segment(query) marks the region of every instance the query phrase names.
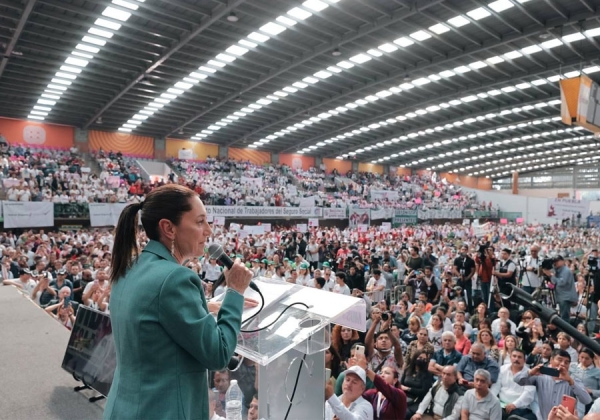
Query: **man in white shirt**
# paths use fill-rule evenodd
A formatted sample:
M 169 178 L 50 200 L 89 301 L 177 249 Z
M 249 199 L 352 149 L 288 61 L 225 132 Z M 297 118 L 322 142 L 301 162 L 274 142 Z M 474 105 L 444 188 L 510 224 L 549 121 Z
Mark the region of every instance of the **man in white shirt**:
M 428 392 L 419 406 L 416 413 L 411 418 L 411 420 L 433 420 L 434 418 L 441 418 L 444 420 L 459 420 L 461 407 L 463 390 L 457 385 L 457 374 L 455 366 L 450 365 L 443 368 L 441 377 Z
M 368 283 L 366 288 L 370 295 L 370 299 L 375 302 L 377 302 L 384 299 L 386 283 L 385 279 L 381 276 L 381 272 L 378 268 L 373 271 L 373 277 L 371 277 Z
M 500 334 L 500 322 L 505 321 L 509 323 L 511 328 L 511 335 L 515 335 L 516 330 L 516 326 L 514 322 L 509 319 L 510 313 L 506 307 L 502 307 L 498 312 L 498 318 L 493 321 L 491 325 L 493 335 L 497 335 Z
M 325 409 L 325 420 L 332 420 L 335 418 L 342 420 L 373 420 L 373 406 L 361 396 L 366 388 L 366 373 L 360 366 L 353 366 L 345 371 L 345 375 L 342 387 L 343 393 L 338 397 L 334 394 L 334 389 L 330 381 L 327 381 L 325 389 L 326 406 Z
M 349 287 L 345 284 L 346 278 L 346 273 L 345 273 L 341 271 L 336 273 L 336 283 L 333 289 L 334 294 L 335 293 L 347 295 L 349 296 L 351 293 Z
M 11 285 L 16 287 L 20 289 L 28 295 L 31 295 L 36 286 L 36 282 L 32 279 L 30 270 L 22 267 L 19 271 L 19 278 L 15 279 L 3 279 L 3 285 Z
M 503 414 L 510 415 L 516 415 L 528 420 L 536 420 L 537 418 L 530 408 L 531 403 L 534 401 L 536 390 L 535 386 L 529 385 L 522 386 L 517 384 L 514 380 L 515 376 L 525 369 L 525 355 L 523 351 L 519 349 L 514 349 L 511 354 L 511 365 L 502 365 L 497 382 L 492 385 L 491 389 L 491 393 L 499 398 Z

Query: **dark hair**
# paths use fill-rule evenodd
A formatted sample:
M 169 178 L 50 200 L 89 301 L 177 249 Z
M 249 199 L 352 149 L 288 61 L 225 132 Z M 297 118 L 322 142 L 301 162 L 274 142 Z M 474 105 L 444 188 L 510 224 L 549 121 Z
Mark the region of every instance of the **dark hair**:
M 325 285 L 325 278 L 321 277 L 317 277 L 315 280 L 321 287 L 322 289 Z
M 569 362 L 571 361 L 571 357 L 568 351 L 560 349 L 554 349 L 552 353 L 552 359 L 553 359 L 558 356 L 565 358 L 569 360 Z
M 525 359 L 526 356 L 525 351 L 519 348 L 516 348 L 511 351 L 511 354 L 515 352 L 517 352 L 522 354 Z
M 177 225 L 180 221 L 183 214 L 191 210 L 190 200 L 198 194 L 186 187 L 175 184 L 169 184 L 157 188 L 148 193 L 144 202 L 131 204 L 126 207 L 121 214 L 117 225 L 111 262 L 111 272 L 110 281 L 114 283 L 125 274 L 139 254 L 139 250 L 137 244 L 138 212 L 143 209 L 141 219 L 145 232 L 149 239 L 158 241 L 160 239 L 159 228 L 159 221 L 165 219 Z
M 579 353 L 579 354 L 584 353 L 588 355 L 593 361 L 593 362 L 595 366 L 595 361 L 594 359 L 595 355 L 593 351 L 588 348 L 583 348 Z
M 340 279 L 344 281 L 345 284 L 346 280 L 346 273 L 339 271 L 340 272 L 336 272 L 335 276 Z

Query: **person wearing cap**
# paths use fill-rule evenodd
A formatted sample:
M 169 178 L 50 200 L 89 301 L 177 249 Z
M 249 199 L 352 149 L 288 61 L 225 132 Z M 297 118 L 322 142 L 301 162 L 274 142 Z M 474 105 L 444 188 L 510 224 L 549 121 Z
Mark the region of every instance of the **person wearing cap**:
M 372 420 L 374 416 L 372 405 L 361 396 L 366 389 L 366 375 L 365 371 L 362 367 L 355 365 L 346 370 L 344 380 L 342 387 L 343 392 L 339 398 L 335 395 L 333 386 L 329 380 L 325 387 L 325 397 L 326 403 L 324 420 L 333 420 L 336 418 L 340 420 Z
M 15 286 L 21 290 L 28 295 L 31 295 L 36 286 L 36 282 L 32 278 L 32 272 L 27 268 L 20 268 L 18 273 L 19 275 L 18 279 L 7 279 L 3 280 L 3 285 Z
M 50 287 L 54 289 L 57 293 L 62 287 L 66 286 L 70 288 L 72 292 L 73 290 L 73 285 L 71 281 L 67 279 L 67 273 L 65 269 L 61 269 L 56 272 L 57 276 L 56 280 L 52 280 L 50 274 Z
M 222 271 L 221 267 L 217 263 L 216 258 L 211 258 L 207 256 L 203 259 L 202 268 L 204 275 L 204 280 L 206 281 L 215 282 L 220 276 Z
M 574 274 L 565 264 L 564 258 L 559 254 L 555 259 L 554 266 L 554 270 L 543 269 L 543 273 L 550 278 L 551 282 L 555 285 L 554 295 L 560 309 L 560 317 L 568 323 L 570 319 L 570 312 L 571 306 L 577 305 L 578 301 L 578 296 L 575 285 Z
M 298 266 L 298 274 L 296 280 L 296 284 L 299 284 L 303 286 L 309 286 L 309 285 L 311 278 L 309 270 L 310 266 L 308 262 L 304 261 L 302 261 Z

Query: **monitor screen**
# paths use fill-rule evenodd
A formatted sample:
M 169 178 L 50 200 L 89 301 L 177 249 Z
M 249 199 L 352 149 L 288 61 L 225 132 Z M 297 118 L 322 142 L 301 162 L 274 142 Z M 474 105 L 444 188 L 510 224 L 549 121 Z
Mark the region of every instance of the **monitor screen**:
M 85 306 L 80 306 L 63 361 L 62 368 L 72 374 L 86 385 L 103 395 L 107 396 L 111 386 L 116 366 L 116 353 L 112 334 L 111 321 L 109 315 Z

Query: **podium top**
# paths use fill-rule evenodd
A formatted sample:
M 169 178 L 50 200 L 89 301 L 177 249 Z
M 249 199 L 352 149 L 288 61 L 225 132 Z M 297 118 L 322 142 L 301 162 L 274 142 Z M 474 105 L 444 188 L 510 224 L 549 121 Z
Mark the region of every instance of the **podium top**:
M 362 299 L 264 278 L 254 280 L 264 297 L 266 305 L 254 319 L 247 320 L 258 311 L 259 307 L 245 310 L 243 314 L 242 331 L 238 336 L 236 352 L 264 366 L 268 365 L 278 357 L 293 348 L 310 355 L 328 348 L 330 342 L 328 326 L 332 323 L 363 331 L 366 329 L 366 303 Z M 248 287 L 245 296 L 260 301 L 260 295 Z M 264 328 L 274 322 L 280 315 L 280 318 L 271 326 Z M 298 303 L 306 304 L 308 308 L 302 305 Z

